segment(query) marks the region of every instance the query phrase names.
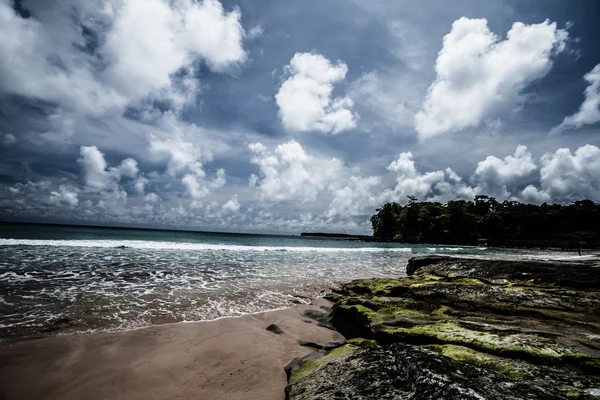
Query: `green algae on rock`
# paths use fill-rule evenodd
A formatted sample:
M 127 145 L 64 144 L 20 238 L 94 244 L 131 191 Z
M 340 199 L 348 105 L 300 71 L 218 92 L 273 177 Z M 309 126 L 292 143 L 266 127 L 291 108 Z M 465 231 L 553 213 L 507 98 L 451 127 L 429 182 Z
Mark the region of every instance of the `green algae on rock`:
M 427 400 L 431 399 L 466 400 L 496 399 L 500 400 L 535 399 L 546 400 L 563 398 L 530 383 L 514 381 L 494 371 L 459 362 L 420 347 L 401 343 L 397 343 L 387 346 L 374 345 L 359 347 L 347 345 L 350 349 L 334 351 L 316 361 L 305 361 L 299 369 L 290 375 L 289 384 L 286 389 L 286 398 L 290 400 L 331 399 L 350 399 L 357 400 L 386 399 Z
M 386 348 L 401 343 L 421 346 L 435 351 L 438 357 L 496 373 L 513 383 L 529 383 L 554 396 L 585 399 L 600 398 L 600 349 L 600 267 L 597 262 L 531 261 L 503 261 L 464 259 L 445 257 L 423 257 L 410 259 L 407 277 L 392 279 L 367 279 L 350 282 L 341 288 L 332 312 L 331 322 L 347 339 L 375 341 Z M 332 362 L 340 368 L 352 360 L 352 355 Z M 327 398 L 323 397 L 293 397 L 289 399 Z M 418 398 L 401 396 L 384 398 Z M 364 373 L 353 369 L 355 375 Z M 365 352 L 376 350 L 360 349 Z

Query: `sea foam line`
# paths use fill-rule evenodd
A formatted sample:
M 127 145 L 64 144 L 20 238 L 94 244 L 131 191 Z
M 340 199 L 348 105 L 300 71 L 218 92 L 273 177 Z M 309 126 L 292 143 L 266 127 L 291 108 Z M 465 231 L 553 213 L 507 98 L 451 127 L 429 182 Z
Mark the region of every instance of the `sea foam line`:
M 305 247 L 283 246 L 252 246 L 196 243 L 155 241 L 117 240 L 43 240 L 21 239 L 0 239 L 0 246 L 35 246 L 68 247 L 107 248 L 119 248 L 123 247 L 137 249 L 168 250 L 207 251 L 223 250 L 228 251 L 251 251 L 255 252 L 268 251 L 309 252 L 393 252 L 412 253 L 412 249 L 408 247 L 397 247 L 393 248 L 371 247 L 350 248 L 340 247 L 335 248 L 329 247 Z

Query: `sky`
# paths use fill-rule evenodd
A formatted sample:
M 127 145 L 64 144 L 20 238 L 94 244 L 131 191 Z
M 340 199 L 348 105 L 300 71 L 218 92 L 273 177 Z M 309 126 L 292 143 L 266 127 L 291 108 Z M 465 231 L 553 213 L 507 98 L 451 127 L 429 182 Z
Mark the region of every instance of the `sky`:
M 304 231 L 371 233 L 370 216 L 386 201 L 408 202 L 408 196 L 439 202 L 488 195 L 500 200 L 567 204 L 584 198 L 600 201 L 600 5 L 596 0 L 456 1 L 263 0 L 0 0 L 0 220 L 151 227 L 221 231 L 297 234 Z

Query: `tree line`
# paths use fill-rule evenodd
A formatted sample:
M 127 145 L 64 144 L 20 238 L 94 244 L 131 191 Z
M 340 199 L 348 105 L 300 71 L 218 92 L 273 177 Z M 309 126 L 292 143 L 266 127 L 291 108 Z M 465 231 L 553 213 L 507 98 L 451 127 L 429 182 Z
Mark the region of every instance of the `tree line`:
M 510 201 L 499 202 L 491 196 L 476 196 L 473 201 L 457 200 L 443 204 L 439 202 L 418 202 L 415 197 L 409 196 L 409 202 L 404 206 L 395 202 L 387 203 L 377 210 L 371 221 L 375 240 L 408 243 L 427 243 L 469 245 L 484 244 L 498 246 L 580 248 L 596 248 L 600 247 L 600 204 L 587 200 L 577 201 L 569 205 L 549 204 L 536 205 Z

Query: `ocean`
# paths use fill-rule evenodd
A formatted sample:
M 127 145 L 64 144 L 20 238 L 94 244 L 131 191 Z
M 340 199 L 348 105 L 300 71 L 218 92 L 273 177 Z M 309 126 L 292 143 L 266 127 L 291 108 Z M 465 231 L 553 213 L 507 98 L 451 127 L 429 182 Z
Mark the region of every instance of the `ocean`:
M 489 248 L 484 247 L 387 244 L 349 241 L 307 237 L 173 231 L 0 223 L 0 341 L 88 332 L 124 330 L 165 323 L 207 320 L 285 308 L 304 303 L 343 283 L 359 278 L 404 276 L 408 258 L 418 255 L 443 254 L 483 258 L 570 258 L 574 253 Z

